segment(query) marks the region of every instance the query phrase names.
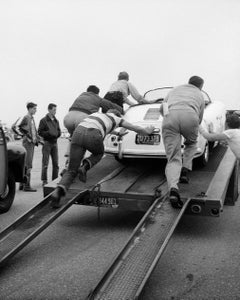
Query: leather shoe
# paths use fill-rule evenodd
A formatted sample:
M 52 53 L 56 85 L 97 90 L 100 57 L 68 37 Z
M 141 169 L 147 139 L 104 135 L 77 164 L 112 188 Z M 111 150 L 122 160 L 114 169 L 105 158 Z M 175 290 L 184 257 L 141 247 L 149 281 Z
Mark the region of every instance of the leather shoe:
M 51 196 L 51 207 L 55 209 L 55 208 L 59 208 L 61 207 L 60 200 L 61 198 L 64 194 L 64 192 L 62 188 L 58 186 L 53 192 Z
M 187 168 L 183 167 L 181 171 L 179 182 L 182 183 L 189 183 L 188 170 Z
M 80 167 L 78 171 L 79 172 L 78 177 L 79 175 L 79 180 L 85 183 L 87 179 L 86 173 L 86 169 L 84 167 Z
M 79 180 L 85 183 L 87 179 L 87 172 L 90 168 L 89 162 L 86 160 L 84 160 L 82 165 L 78 170 L 78 172 Z
M 178 189 L 174 188 L 171 188 L 170 191 L 169 199 L 171 204 L 173 208 L 182 208 L 183 206 L 183 202 L 180 198 L 180 197 Z

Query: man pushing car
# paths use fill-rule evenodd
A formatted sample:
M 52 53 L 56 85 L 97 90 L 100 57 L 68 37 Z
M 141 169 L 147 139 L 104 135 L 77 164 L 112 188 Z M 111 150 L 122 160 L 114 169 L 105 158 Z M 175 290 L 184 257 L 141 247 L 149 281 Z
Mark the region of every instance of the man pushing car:
M 197 76 L 193 76 L 189 79 L 188 84 L 179 86 L 170 91 L 164 100 L 164 102 L 161 106 L 160 110 L 164 117 L 163 119 L 162 132 L 167 159 L 167 163 L 165 172 L 168 184 L 170 202 L 174 208 L 180 208 L 184 205 L 179 194 L 178 183 L 179 181 L 183 183 L 188 183 L 189 179 L 187 174 L 192 168 L 192 161 L 197 149 L 197 141 L 199 125 L 202 121 L 205 104 L 203 96 L 201 92 L 204 83 L 203 79 Z M 182 136 L 185 140 L 184 142 L 185 148 L 184 146 L 183 157 L 181 151 L 181 146 Z
M 104 144 L 103 142 L 106 135 L 118 127 L 122 127 L 146 135 L 150 134 L 155 130 L 154 126 L 144 127 L 134 125 L 122 119 L 120 112 L 115 109 L 109 109 L 106 114 L 97 112 L 90 115 L 81 122 L 75 129 L 71 140 L 70 155 L 68 169 L 63 175 L 57 187 L 53 192 L 51 198 L 51 204 L 52 208 L 60 208 L 60 198 L 65 195 L 77 174 L 79 175 L 79 181 L 86 182 L 86 172 L 95 165 L 102 159 L 104 152 Z M 83 159 L 83 158 L 87 149 L 92 154 L 88 157 Z

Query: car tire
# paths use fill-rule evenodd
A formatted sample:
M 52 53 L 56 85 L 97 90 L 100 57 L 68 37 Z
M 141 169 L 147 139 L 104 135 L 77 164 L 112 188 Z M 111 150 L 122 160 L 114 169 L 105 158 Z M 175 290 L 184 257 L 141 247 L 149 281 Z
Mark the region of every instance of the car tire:
M 210 149 L 209 144 L 210 143 L 206 143 L 203 154 L 197 159 L 198 165 L 200 165 L 202 167 L 206 166 L 209 160 Z
M 5 195 L 4 194 L 1 198 L 0 196 L 0 214 L 3 213 L 7 212 L 11 207 L 14 200 L 16 189 L 15 178 L 14 176 L 10 171 L 8 175 L 7 189 Z

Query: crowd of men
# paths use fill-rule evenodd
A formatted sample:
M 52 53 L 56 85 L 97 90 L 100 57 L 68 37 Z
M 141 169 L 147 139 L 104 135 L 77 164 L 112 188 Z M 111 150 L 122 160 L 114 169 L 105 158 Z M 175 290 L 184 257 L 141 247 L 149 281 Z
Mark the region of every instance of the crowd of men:
M 124 111 L 123 103 L 132 105 L 136 103 L 129 99 L 129 95 L 139 103 L 151 103 L 143 97 L 129 80 L 128 72 L 120 72 L 117 81 L 112 84 L 103 99 L 99 95 L 100 89 L 94 85 L 90 85 L 85 92 L 79 95 L 70 107 L 63 121 L 70 135 L 70 141 L 67 152 L 67 163 L 61 179 L 53 193 L 51 204 L 54 209 L 60 207 L 61 197 L 65 195 L 75 177 L 78 176 L 80 181 L 87 182 L 87 171 L 100 161 L 104 153 L 104 139 L 107 134 L 113 132 L 118 127 L 123 127 L 145 135 L 151 134 L 154 130 L 154 126 L 142 127 L 131 124 L 122 118 Z M 240 124 L 239 117 L 235 115 L 229 116 L 227 120 L 227 129 L 220 135 L 206 132 L 200 125 L 202 121 L 205 104 L 201 90 L 205 81 L 200 76 L 192 76 L 186 84 L 175 87 L 169 93 L 160 107 L 160 111 L 163 116 L 162 133 L 167 159 L 167 163 L 165 172 L 169 189 L 169 198 L 173 208 L 181 208 L 183 204 L 179 192 L 178 182 L 185 183 L 189 182 L 188 172 L 192 170 L 192 161 L 196 151 L 199 130 L 207 140 L 224 140 L 228 142 L 230 147 L 236 156 L 240 158 L 239 146 L 240 142 Z M 52 160 L 52 180 L 56 179 L 59 173 L 57 140 L 61 134 L 59 123 L 55 116 L 57 105 L 53 103 L 48 104 L 48 113 L 40 121 L 38 129 L 36 127 L 33 116 L 36 112 L 37 104 L 30 102 L 26 105 L 28 112 L 19 125 L 19 129 L 23 136 L 23 144 L 27 153 L 26 168 L 27 182 L 19 187 L 25 191 L 32 192 L 37 191 L 30 186 L 34 147 L 42 142 L 42 167 L 41 178 L 43 186 L 48 183 L 47 172 L 50 155 Z M 181 142 L 184 136 L 184 150 L 182 156 Z M 88 157 L 84 157 L 87 150 L 92 154 Z

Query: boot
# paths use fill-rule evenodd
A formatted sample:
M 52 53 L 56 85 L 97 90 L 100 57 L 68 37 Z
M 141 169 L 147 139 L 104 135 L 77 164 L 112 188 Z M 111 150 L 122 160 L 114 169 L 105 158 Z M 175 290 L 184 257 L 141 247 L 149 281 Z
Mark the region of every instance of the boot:
M 183 167 L 181 171 L 179 182 L 182 183 L 189 183 L 189 179 L 188 174 L 189 170 L 187 168 Z
M 23 191 L 30 192 L 36 192 L 37 190 L 32 188 L 30 185 L 31 174 L 27 174 L 27 181 L 23 188 Z
M 170 191 L 169 199 L 171 204 L 173 208 L 182 208 L 183 206 L 183 202 L 180 198 L 180 197 L 178 189 L 174 188 L 171 188 Z
M 51 196 L 51 207 L 55 209 L 56 208 L 60 208 L 61 206 L 60 202 L 61 198 L 61 197 L 65 195 L 65 192 L 63 188 L 59 186 L 53 191 L 53 192 Z
M 87 160 L 84 160 L 82 165 L 79 169 L 78 171 L 79 173 L 79 180 L 85 183 L 87 179 L 87 174 L 86 174 L 87 172 L 90 168 L 90 166 Z

